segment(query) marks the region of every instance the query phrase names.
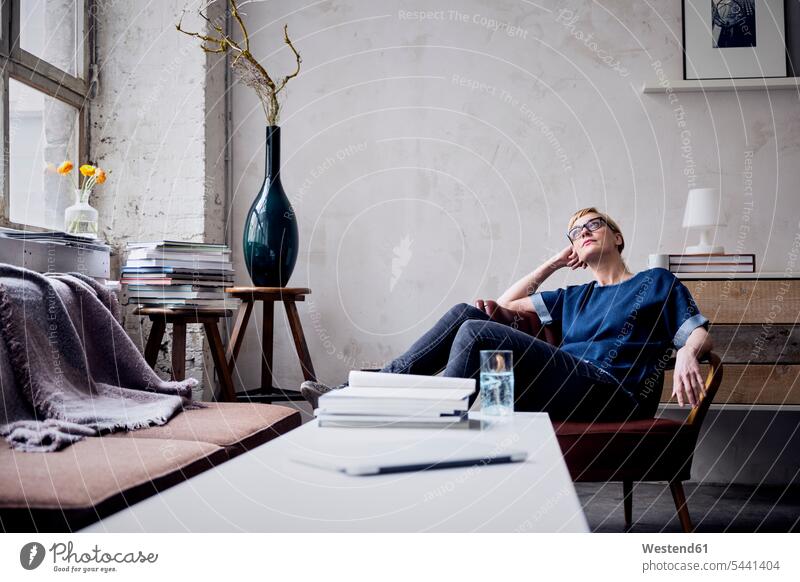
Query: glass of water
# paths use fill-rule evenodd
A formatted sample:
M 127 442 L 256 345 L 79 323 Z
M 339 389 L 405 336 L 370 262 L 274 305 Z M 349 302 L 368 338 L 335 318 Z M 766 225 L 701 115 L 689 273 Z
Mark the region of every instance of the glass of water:
M 480 350 L 481 369 L 480 378 L 480 389 L 481 409 L 484 414 L 494 416 L 507 416 L 513 414 L 514 396 L 513 352 L 509 350 Z

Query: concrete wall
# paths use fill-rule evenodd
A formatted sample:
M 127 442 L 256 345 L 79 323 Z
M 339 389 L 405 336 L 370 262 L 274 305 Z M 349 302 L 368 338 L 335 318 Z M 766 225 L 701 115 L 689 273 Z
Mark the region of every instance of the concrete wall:
M 224 64 L 217 56 L 208 56 L 199 49 L 196 41 L 176 32 L 175 25 L 183 8 L 191 5 L 184 0 L 168 0 L 160 2 L 132 2 L 114 1 L 98 3 L 97 42 L 100 61 L 100 92 L 91 105 L 91 143 L 92 159 L 110 172 L 108 182 L 97 189 L 93 201 L 100 211 L 101 231 L 117 252 L 111 267 L 118 274 L 126 241 L 170 239 L 213 242 L 224 242 Z M 203 358 L 203 335 L 199 328 L 187 334 L 187 375 L 201 379 L 208 386 L 209 357 Z M 150 327 L 131 315 L 130 311 L 125 323 L 135 340 L 141 344 L 146 340 Z M 188 15 L 184 22 L 189 29 L 202 30 L 204 24 Z M 160 364 L 165 374 L 170 366 L 166 341 Z
M 728 250 L 755 253 L 759 267 L 783 272 L 800 213 L 800 200 L 793 192 L 800 176 L 800 119 L 796 92 L 684 93 L 672 104 L 665 95 L 642 95 L 641 82 L 682 78 L 680 2 L 646 3 L 618 0 L 600 3 L 584 1 L 526 3 L 509 0 L 472 0 L 451 4 L 342 0 L 301 6 L 282 0 L 246 6 L 254 51 L 276 75 L 291 69 L 291 54 L 280 42 L 284 22 L 304 59 L 302 74 L 289 84 L 282 116 L 283 182 L 299 218 L 302 249 L 290 286 L 310 286 L 314 292 L 301 311 L 316 369 L 321 380 L 340 383 L 352 367 L 379 366 L 401 353 L 453 303 L 500 295 L 506 287 L 566 245 L 565 224 L 574 209 L 597 204 L 619 220 L 626 238 L 625 258 L 633 271 L 645 268 L 649 252 L 678 252 L 696 240 L 680 227 L 687 190 L 695 185 L 721 188 L 730 220 L 716 237 Z M 233 89 L 233 242 L 241 284 L 248 281 L 241 260 L 241 224 L 263 177 L 264 116 L 251 89 L 237 84 Z M 275 354 L 277 384 L 296 388 L 302 380 L 287 326 L 277 323 Z M 249 388 L 257 384 L 259 334 L 252 325 L 240 361 L 241 382 Z M 546 288 L 586 282 L 590 274 L 561 272 L 546 283 Z

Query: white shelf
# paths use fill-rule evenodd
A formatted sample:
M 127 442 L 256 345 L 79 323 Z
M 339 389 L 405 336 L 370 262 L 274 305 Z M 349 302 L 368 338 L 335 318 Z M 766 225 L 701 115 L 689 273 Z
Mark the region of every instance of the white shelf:
M 668 88 L 675 92 L 703 92 L 736 91 L 793 90 L 800 90 L 800 77 L 784 77 L 786 78 L 730 79 L 698 80 L 670 80 Z M 668 89 L 655 82 L 645 82 L 642 86 L 642 93 L 664 93 Z

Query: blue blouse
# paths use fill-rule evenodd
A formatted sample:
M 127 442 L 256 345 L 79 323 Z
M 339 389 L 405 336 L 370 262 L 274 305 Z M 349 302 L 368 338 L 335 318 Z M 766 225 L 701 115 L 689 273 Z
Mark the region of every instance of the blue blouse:
M 595 281 L 581 285 L 572 285 L 552 291 L 534 292 L 531 297 L 534 308 L 543 324 L 559 326 L 563 340 L 561 348 L 579 358 L 595 365 L 615 379 L 649 411 L 655 413 L 663 385 L 663 373 L 671 347 L 683 347 L 692 331 L 701 325 L 708 330 L 709 320 L 701 314 L 687 287 L 669 269 L 653 268 L 638 273 L 631 278 L 618 284 L 601 286 Z

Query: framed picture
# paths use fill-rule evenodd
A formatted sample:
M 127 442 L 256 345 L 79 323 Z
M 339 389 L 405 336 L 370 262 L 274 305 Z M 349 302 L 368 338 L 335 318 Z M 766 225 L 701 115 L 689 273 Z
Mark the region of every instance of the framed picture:
M 784 0 L 683 0 L 684 79 L 715 79 L 787 77 L 784 14 Z

